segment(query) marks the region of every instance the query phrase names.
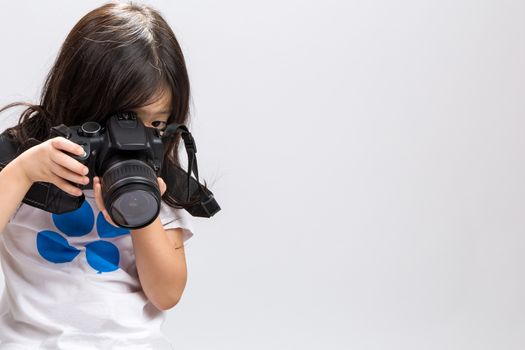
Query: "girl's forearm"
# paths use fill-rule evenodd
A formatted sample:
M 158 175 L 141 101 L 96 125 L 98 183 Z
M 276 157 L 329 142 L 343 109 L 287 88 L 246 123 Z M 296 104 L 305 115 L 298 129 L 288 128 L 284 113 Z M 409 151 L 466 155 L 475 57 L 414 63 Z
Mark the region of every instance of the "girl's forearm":
M 21 167 L 18 164 L 17 159 L 15 159 L 7 164 L 0 172 L 0 233 L 4 230 L 5 226 L 14 213 L 28 191 L 31 187 L 32 183 L 23 172 Z
M 158 217 L 153 223 L 143 228 L 131 231 L 137 269 L 142 287 L 146 295 L 155 306 L 163 311 L 171 308 L 178 303 L 181 297 L 187 281 L 187 269 L 184 249 L 175 249 L 161 223 Z M 184 244 L 181 238 L 177 244 L 178 245 Z

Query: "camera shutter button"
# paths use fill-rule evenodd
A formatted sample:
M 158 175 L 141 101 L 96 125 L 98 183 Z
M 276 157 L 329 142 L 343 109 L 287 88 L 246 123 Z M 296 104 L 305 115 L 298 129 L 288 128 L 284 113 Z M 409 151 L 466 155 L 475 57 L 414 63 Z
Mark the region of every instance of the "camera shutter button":
M 87 122 L 83 124 L 82 123 L 80 130 L 80 135 L 87 137 L 91 137 L 100 135 L 101 127 L 99 123 L 95 122 Z
M 79 145 L 84 149 L 84 154 L 78 157 L 79 160 L 85 160 L 89 158 L 90 151 L 90 147 L 88 143 L 83 143 Z

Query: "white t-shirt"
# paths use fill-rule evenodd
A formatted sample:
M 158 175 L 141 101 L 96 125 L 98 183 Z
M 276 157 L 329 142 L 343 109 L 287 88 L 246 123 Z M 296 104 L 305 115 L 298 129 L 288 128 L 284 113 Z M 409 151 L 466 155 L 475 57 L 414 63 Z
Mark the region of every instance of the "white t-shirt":
M 156 308 L 146 297 L 141 287 L 138 276 L 130 231 L 110 225 L 98 209 L 92 190 L 83 190 L 86 198 L 81 208 L 69 213 L 58 215 L 47 212 L 22 203 L 0 235 L 0 260 L 5 279 L 5 287 L 0 303 L 0 349 L 151 349 L 160 350 L 173 348 L 160 329 L 165 317 L 165 312 Z M 183 209 L 175 209 L 162 202 L 159 217 L 165 229 L 181 227 L 184 232 L 184 241 L 193 236 L 191 215 Z

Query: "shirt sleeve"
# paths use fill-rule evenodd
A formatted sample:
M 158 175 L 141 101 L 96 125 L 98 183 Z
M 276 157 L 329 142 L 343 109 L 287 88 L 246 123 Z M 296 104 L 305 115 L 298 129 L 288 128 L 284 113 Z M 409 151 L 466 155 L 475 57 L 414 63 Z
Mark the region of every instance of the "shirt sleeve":
M 187 241 L 188 239 L 192 237 L 194 233 L 193 222 L 192 223 L 193 217 L 184 209 L 180 209 L 171 207 L 162 200 L 159 215 L 160 220 L 165 230 L 175 228 L 183 228 L 183 242 Z

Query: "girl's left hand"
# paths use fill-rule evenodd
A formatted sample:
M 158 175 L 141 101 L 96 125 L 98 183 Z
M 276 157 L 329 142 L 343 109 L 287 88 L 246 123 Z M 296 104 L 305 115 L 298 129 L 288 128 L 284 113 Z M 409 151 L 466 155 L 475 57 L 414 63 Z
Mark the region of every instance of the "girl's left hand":
M 104 202 L 102 198 L 100 180 L 98 176 L 93 177 L 93 186 L 95 197 L 96 203 L 98 208 L 103 214 L 105 219 L 112 225 L 118 227 L 112 220 L 104 206 Z M 161 177 L 157 177 L 159 188 L 162 196 L 165 192 L 167 188 L 167 186 Z

